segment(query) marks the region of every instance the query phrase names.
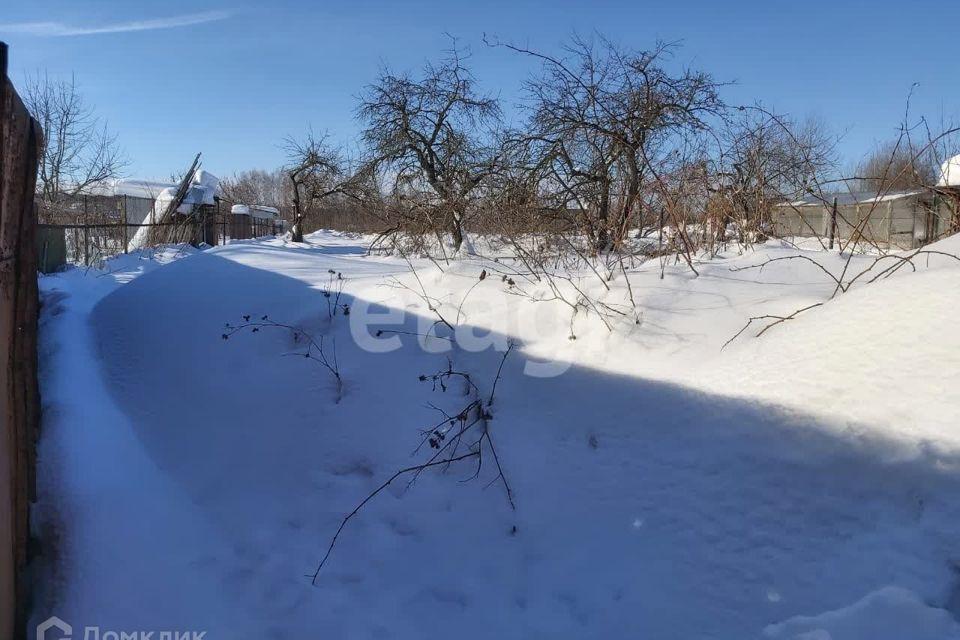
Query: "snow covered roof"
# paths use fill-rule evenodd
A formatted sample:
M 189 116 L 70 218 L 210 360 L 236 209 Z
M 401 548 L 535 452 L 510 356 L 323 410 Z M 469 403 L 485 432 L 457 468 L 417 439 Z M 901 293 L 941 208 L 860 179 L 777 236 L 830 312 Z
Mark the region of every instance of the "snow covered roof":
M 267 218 L 274 219 L 279 218 L 279 210 L 274 207 L 263 205 L 254 205 L 236 204 L 231 207 L 231 213 L 241 215 L 250 215 L 257 218 Z
M 220 194 L 219 178 L 212 174 L 202 169 L 196 172 L 192 178 L 190 190 L 184 202 L 189 202 L 195 204 L 215 205 L 215 198 Z
M 84 190 L 87 195 L 106 196 L 123 196 L 155 200 L 168 188 L 175 194 L 178 185 L 171 182 L 125 178 L 108 181 L 91 186 Z M 183 202 L 191 204 L 204 204 L 213 205 L 215 196 L 219 194 L 219 179 L 214 175 L 204 170 L 198 170 L 193 179 L 190 189 Z
M 123 178 L 92 185 L 83 191 L 88 195 L 107 196 L 124 196 L 154 200 L 165 188 L 176 188 L 175 184 L 168 182 Z
M 940 168 L 940 172 L 937 186 L 960 186 L 960 155 L 955 155 L 943 163 Z
M 775 206 L 792 208 L 831 205 L 835 197 L 839 206 L 861 204 L 872 204 L 897 200 L 914 196 L 924 192 L 920 190 L 906 190 L 904 191 L 894 191 L 879 193 L 871 191 L 861 192 L 848 192 L 825 194 L 821 196 L 812 194 L 796 201 L 781 203 Z
M 254 217 L 263 218 L 279 218 L 279 210 L 273 207 L 262 205 L 254 205 L 250 207 L 251 213 Z

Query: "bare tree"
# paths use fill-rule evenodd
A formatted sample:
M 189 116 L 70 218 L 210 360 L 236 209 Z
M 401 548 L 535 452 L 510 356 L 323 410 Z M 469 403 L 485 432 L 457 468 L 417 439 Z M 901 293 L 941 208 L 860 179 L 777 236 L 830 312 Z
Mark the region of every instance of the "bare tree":
M 294 216 L 294 223 L 291 230 L 293 242 L 303 242 L 303 224 L 306 214 L 315 206 L 327 199 L 336 196 L 348 197 L 361 202 L 372 191 L 370 186 L 372 171 L 369 163 L 355 171 L 351 170 L 350 164 L 340 149 L 331 144 L 326 134 L 318 137 L 311 131 L 301 140 L 287 138 L 285 145 L 288 161 L 285 171 L 291 188 L 291 200 Z
M 859 166 L 856 172 L 862 190 L 880 192 L 895 190 L 904 190 L 933 185 L 936 181 L 939 165 L 930 146 L 919 151 L 912 148 L 908 136 L 902 136 L 897 140 L 881 145 L 868 156 Z
M 44 202 L 55 202 L 62 196 L 74 195 L 120 175 L 126 163 L 117 146 L 116 137 L 85 102 L 74 79 L 62 80 L 39 74 L 26 79 L 24 99 L 27 107 L 43 128 L 44 134 L 40 155 L 38 179 L 38 189 Z
M 581 225 L 597 251 L 620 248 L 631 224 L 642 215 L 644 189 L 650 184 L 664 194 L 668 190 L 661 174 L 663 164 L 691 132 L 707 130 L 709 119 L 722 113 L 724 106 L 718 94 L 719 84 L 708 74 L 687 69 L 671 74 L 663 64 L 674 48 L 661 42 L 651 51 L 630 51 L 601 38 L 597 43 L 574 37 L 562 59 L 513 45 L 501 45 L 542 61 L 541 73 L 526 84 L 531 105 L 530 137 L 541 145 L 544 191 L 554 197 L 555 207 L 579 212 Z
M 497 101 L 476 91 L 472 77 L 455 47 L 439 65 L 427 64 L 420 78 L 384 72 L 363 94 L 358 114 L 366 126 L 362 136 L 380 169 L 393 176 L 393 191 L 400 197 L 413 197 L 423 215 L 436 223 L 430 224 L 436 232 L 446 231 L 451 233 L 455 250 L 459 250 L 464 240 L 464 226 L 473 204 L 471 200 L 480 185 L 494 171 L 497 161 L 496 147 L 491 142 L 491 132 L 499 120 L 500 111 Z
M 711 203 L 718 229 L 734 223 L 742 241 L 765 228 L 772 205 L 787 200 L 794 200 L 811 193 L 826 198 L 821 192 L 827 175 L 836 167 L 836 137 L 831 135 L 824 123 L 811 117 L 797 123 L 786 116 L 778 115 L 760 106 L 742 108 L 740 117 L 729 121 L 722 133 L 716 194 Z
M 259 169 L 241 171 L 232 177 L 221 180 L 220 186 L 225 199 L 234 203 L 255 204 L 264 204 L 282 210 L 286 208 L 292 200 L 292 191 L 290 182 L 286 173 L 282 168 L 271 171 Z

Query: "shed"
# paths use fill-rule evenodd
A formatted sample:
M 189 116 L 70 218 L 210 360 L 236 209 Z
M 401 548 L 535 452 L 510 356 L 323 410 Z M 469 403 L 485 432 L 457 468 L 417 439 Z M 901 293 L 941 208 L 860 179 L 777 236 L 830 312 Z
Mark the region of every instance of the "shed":
M 157 193 L 149 211 L 128 244 L 128 250 L 135 250 L 146 246 L 168 242 L 177 242 L 188 241 L 194 244 L 206 243 L 211 244 L 217 243 L 215 218 L 210 215 L 218 197 L 219 189 L 219 179 L 208 171 L 198 170 L 192 174 L 189 184 L 175 211 L 169 211 L 178 195 L 179 185 L 167 186 Z M 176 219 L 192 218 L 203 223 L 190 225 L 190 237 L 176 237 L 180 231 L 174 227 L 164 228 L 158 225 L 168 225 Z M 154 186 L 159 183 L 147 183 Z
M 254 205 L 236 204 L 231 207 L 231 239 L 245 239 L 277 234 L 283 231 L 283 222 L 280 218 L 280 211 L 274 207 L 263 205 Z
M 902 191 L 840 193 L 808 196 L 798 200 L 775 205 L 771 214 L 772 232 L 779 237 L 836 237 L 842 244 L 851 241 L 873 244 L 886 248 L 909 249 L 919 247 L 947 235 L 955 229 L 958 199 L 951 189 L 938 186 Z
M 252 228 L 251 222 L 252 218 L 250 207 L 243 204 L 234 204 L 231 208 L 230 238 L 235 240 L 240 239 L 247 239 L 251 238 Z
M 90 186 L 84 193 L 91 196 L 98 196 L 111 197 L 117 200 L 117 207 L 123 214 L 127 223 L 132 225 L 147 224 L 154 221 L 149 218 L 154 211 L 155 200 L 167 189 L 175 189 L 177 185 L 172 183 L 137 179 L 124 178 Z

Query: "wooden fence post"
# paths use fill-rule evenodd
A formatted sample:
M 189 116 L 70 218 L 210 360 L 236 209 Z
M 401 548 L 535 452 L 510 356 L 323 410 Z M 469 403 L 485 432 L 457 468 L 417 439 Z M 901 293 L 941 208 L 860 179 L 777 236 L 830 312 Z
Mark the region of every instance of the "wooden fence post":
M 83 235 L 84 241 L 84 262 L 85 266 L 89 266 L 89 220 L 87 196 L 85 194 L 83 197 L 84 221 Z
M 35 499 L 34 448 L 39 411 L 39 397 L 37 379 L 37 314 L 38 308 L 36 238 L 36 223 L 33 204 L 41 136 L 40 127 L 31 117 L 7 76 L 7 46 L 0 41 L 0 640 L 25 637 L 27 591 L 25 583 L 30 502 Z
M 834 246 L 835 235 L 837 227 L 838 205 L 838 201 L 837 197 L 834 197 L 832 205 L 829 233 L 828 237 L 829 239 L 829 249 L 832 250 Z

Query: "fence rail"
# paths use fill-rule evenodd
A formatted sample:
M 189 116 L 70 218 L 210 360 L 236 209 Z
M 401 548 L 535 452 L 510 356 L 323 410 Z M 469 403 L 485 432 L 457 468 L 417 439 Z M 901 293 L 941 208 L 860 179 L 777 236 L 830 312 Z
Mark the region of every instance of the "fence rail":
M 208 245 L 213 246 L 227 244 L 235 240 L 248 239 L 279 234 L 284 230 L 281 222 L 252 218 L 248 216 L 212 212 L 207 214 L 178 216 L 176 221 L 134 224 L 121 221 L 69 222 L 37 225 L 37 248 L 40 270 L 46 273 L 52 272 L 69 263 L 96 267 L 105 259 L 134 250 L 168 244 L 190 243 L 197 246 Z

